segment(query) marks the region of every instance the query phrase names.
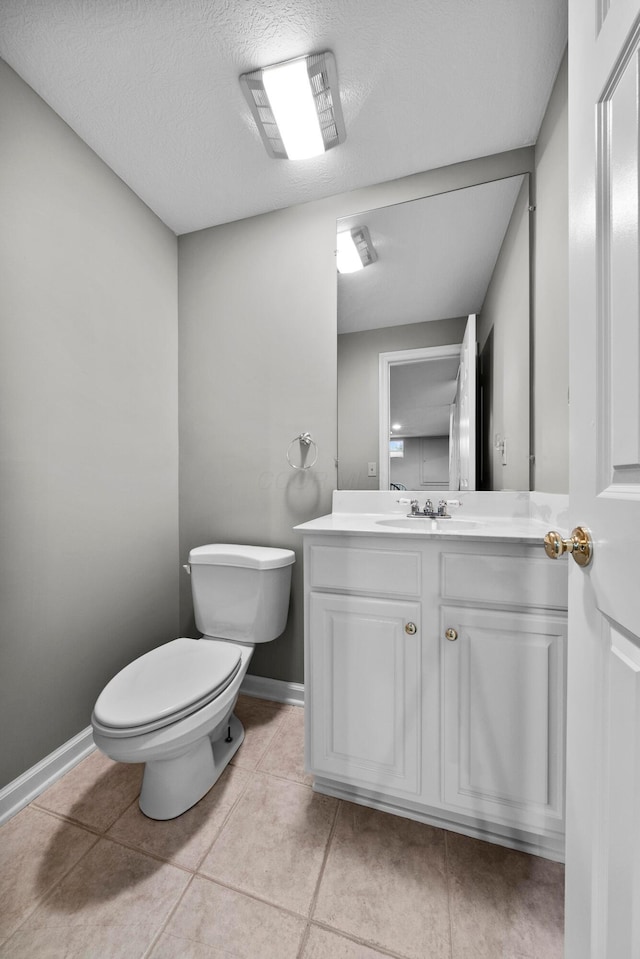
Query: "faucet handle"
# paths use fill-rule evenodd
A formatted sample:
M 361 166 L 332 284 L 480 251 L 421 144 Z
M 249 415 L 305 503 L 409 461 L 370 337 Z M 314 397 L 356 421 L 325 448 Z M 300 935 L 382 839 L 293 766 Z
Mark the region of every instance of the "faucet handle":
M 450 514 L 447 512 L 448 508 L 455 507 L 462 507 L 462 501 L 457 499 L 440 499 L 438 506 L 438 516 L 444 518 L 450 518 Z
M 419 507 L 417 499 L 399 498 L 396 502 L 403 505 L 409 505 L 411 510 L 411 514 L 417 514 L 419 511 Z

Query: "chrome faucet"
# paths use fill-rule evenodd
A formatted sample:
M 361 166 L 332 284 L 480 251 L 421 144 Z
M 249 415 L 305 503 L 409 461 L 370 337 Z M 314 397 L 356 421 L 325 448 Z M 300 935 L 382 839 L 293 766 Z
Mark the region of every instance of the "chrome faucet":
M 461 500 L 449 500 L 441 499 L 436 510 L 431 499 L 427 499 L 423 510 L 420 510 L 419 504 L 417 499 L 401 499 L 396 500 L 398 503 L 410 505 L 410 511 L 409 516 L 418 517 L 424 517 L 432 519 L 441 518 L 451 518 L 447 510 L 448 507 L 458 507 L 462 505 Z

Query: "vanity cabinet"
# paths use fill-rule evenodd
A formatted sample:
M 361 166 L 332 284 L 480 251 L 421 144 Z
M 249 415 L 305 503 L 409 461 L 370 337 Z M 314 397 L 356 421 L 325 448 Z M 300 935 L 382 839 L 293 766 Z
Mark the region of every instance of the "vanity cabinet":
M 305 572 L 308 581 L 306 677 L 305 687 L 313 704 L 308 753 L 314 774 L 385 793 L 416 796 L 420 794 L 422 711 L 421 661 L 422 655 L 421 621 L 422 553 L 418 550 L 400 547 L 370 549 L 365 545 L 322 542 L 307 546 Z
M 441 611 L 442 632 L 445 637 L 442 662 L 442 797 L 447 806 L 493 822 L 511 824 L 536 831 L 562 831 L 562 802 L 564 718 L 564 657 L 566 641 L 566 618 L 519 612 L 442 606 Z
M 311 668 L 314 710 L 312 751 L 314 772 L 383 791 L 418 796 L 420 789 L 421 672 L 420 603 L 356 596 L 314 593 L 310 596 L 309 623 L 313 638 Z
M 316 534 L 305 536 L 305 653 L 306 761 L 316 790 L 555 858 L 562 858 L 564 755 L 567 566 L 549 563 L 540 547 L 525 544 L 442 538 L 332 536 Z

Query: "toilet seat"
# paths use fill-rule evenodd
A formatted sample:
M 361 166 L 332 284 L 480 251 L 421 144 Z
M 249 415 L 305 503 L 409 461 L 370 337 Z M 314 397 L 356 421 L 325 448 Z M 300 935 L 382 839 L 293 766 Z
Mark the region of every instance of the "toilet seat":
M 143 655 L 127 666 L 109 682 L 96 702 L 92 720 L 95 729 L 106 736 L 116 738 L 141 735 L 174 723 L 201 708 L 221 694 L 233 680 L 241 666 L 241 653 L 236 645 L 214 639 L 198 640 L 183 637 L 165 644 Z

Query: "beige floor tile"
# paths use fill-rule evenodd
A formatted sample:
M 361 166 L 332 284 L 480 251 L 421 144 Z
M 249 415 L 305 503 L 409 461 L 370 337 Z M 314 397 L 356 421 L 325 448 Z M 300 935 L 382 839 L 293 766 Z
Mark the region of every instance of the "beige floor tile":
M 102 832 L 107 830 L 139 793 L 143 769 L 143 765 L 116 763 L 96 750 L 36 799 L 34 805 L 57 813 Z
M 5 949 L 0 948 L 0 958 L 5 959 L 143 959 L 149 947 L 151 939 L 147 928 L 115 927 L 51 927 L 36 929 L 27 924 L 15 934 L 7 944 Z M 174 953 L 175 959 L 185 959 L 180 953 Z
M 0 957 L 14 959 L 38 957 L 101 956 L 136 959 L 148 948 L 188 883 L 189 874 L 168 864 L 164 864 L 105 839 L 101 839 L 61 881 L 0 950 Z M 92 951 L 88 953 L 86 944 L 90 940 Z
M 190 869 L 196 869 L 215 839 L 227 815 L 245 787 L 250 775 L 247 771 L 229 766 L 215 785 L 196 805 L 179 817 L 166 821 L 156 821 L 144 816 L 136 803 L 130 805 L 108 832 L 109 837 L 118 839 L 139 849 Z
M 387 955 L 371 948 L 355 942 L 337 934 L 320 928 L 312 925 L 309 936 L 300 959 L 384 959 Z
M 235 953 L 232 957 L 223 946 L 215 946 L 195 941 L 188 941 L 175 936 L 163 933 L 150 955 L 149 959 L 235 959 Z
M 293 707 L 290 712 L 286 714 L 278 731 L 258 765 L 259 770 L 307 785 L 313 784 L 313 776 L 304 772 L 304 712 L 302 708 Z
M 296 959 L 305 928 L 304 920 L 197 876 L 186 893 L 151 955 L 149 959 L 231 959 Z
M 59 820 L 32 807 L 27 807 L 2 826 L 0 833 L 0 940 L 8 937 L 33 910 L 42 898 L 97 841 L 97 837 L 76 826 Z
M 249 769 L 255 769 L 279 729 L 285 717 L 290 711 L 291 707 L 284 705 L 244 696 L 239 696 L 234 712 L 245 728 L 245 738 L 240 748 L 231 761 L 233 765 Z
M 535 959 L 563 959 L 563 926 L 564 870 L 561 864 L 447 832 L 447 848 L 450 883 L 454 959 L 511 959 L 515 957 L 529 957 Z
M 200 868 L 201 873 L 273 903 L 304 915 L 308 914 L 334 819 L 337 800 L 313 793 L 308 787 L 255 773 Z
M 342 803 L 320 887 L 314 918 L 374 945 L 412 959 L 450 959 L 450 927 L 446 876 L 444 833 L 426 825 L 349 803 Z

